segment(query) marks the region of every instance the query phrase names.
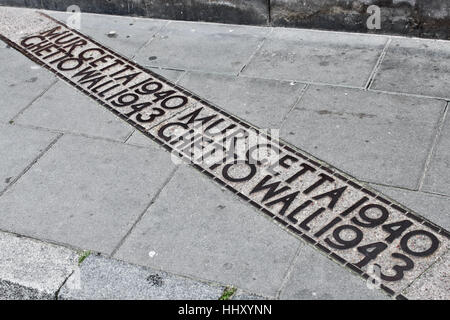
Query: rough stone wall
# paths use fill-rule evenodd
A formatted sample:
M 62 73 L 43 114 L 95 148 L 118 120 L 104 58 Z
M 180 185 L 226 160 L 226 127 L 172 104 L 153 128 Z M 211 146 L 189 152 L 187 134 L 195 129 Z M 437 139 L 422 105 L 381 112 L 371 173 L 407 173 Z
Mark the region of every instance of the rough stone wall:
M 436 37 L 450 39 L 450 0 L 303 0 L 299 1 L 293 0 L 271 0 L 271 24 L 277 26 L 300 27 L 377 33 L 387 33 L 420 36 L 435 38 Z M 371 30 L 367 28 L 366 22 L 370 15 L 366 9 L 371 5 L 376 5 L 380 7 L 381 13 L 381 30 Z
M 268 25 L 288 27 L 316 28 L 330 30 L 365 32 L 388 34 L 397 34 L 435 38 L 450 39 L 450 0 L 0 0 L 0 5 L 30 7 L 64 11 L 71 5 L 75 4 L 79 6 L 82 12 L 88 12 L 182 20 L 258 25 Z M 381 30 L 371 30 L 367 28 L 366 22 L 370 15 L 366 9 L 371 5 L 378 5 L 381 10 Z

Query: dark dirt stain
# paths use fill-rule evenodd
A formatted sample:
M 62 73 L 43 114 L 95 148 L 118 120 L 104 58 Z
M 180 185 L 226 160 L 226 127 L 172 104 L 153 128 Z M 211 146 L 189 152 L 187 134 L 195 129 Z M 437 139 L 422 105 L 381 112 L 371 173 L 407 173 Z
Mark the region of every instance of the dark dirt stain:
M 157 58 L 157 56 L 151 56 L 147 59 L 151 61 L 158 59 Z
M 161 276 L 157 274 L 153 274 L 147 277 L 147 281 L 153 286 L 160 287 L 163 285 L 163 280 Z
M 26 81 L 26 82 L 31 83 L 32 83 L 36 82 L 38 78 L 37 77 L 33 77 L 27 80 Z
M 9 177 L 5 179 L 5 183 L 8 184 L 9 184 L 12 179 L 12 177 Z
M 360 118 L 358 119 L 370 118 L 374 118 L 377 116 L 373 114 L 362 113 L 346 112 L 338 112 L 327 110 L 320 110 L 315 112 L 321 115 L 335 115 L 339 116 L 350 115 L 356 117 Z

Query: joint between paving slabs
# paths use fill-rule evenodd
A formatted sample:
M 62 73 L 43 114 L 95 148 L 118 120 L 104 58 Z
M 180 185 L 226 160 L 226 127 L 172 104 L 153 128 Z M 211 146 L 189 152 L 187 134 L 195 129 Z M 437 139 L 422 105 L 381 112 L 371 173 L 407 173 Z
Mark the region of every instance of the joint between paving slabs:
M 163 29 L 167 27 L 171 22 L 172 21 L 168 21 L 160 27 L 154 34 L 151 38 L 138 48 L 135 52 L 131 57 L 131 58 L 129 59 L 134 61 L 135 57 L 139 54 L 139 52 L 151 44 L 151 42 L 153 42 Z
M 364 87 L 364 90 L 368 90 L 371 86 L 375 78 L 382 63 L 392 41 L 393 40 L 389 37 L 386 42 L 380 55 L 368 79 Z
M 399 291 L 400 293 L 398 294 L 404 297 L 407 298 L 404 294 L 406 290 L 414 284 L 420 278 L 427 272 L 436 264 L 438 263 L 441 258 L 445 256 L 449 251 L 450 253 L 450 249 L 449 249 L 443 253 L 438 257 L 437 257 L 435 261 L 430 264 L 427 268 L 416 277 L 408 284 L 403 288 Z
M 441 193 L 433 192 L 422 190 L 418 190 L 405 187 L 402 186 L 390 185 L 377 182 L 360 181 L 363 183 L 367 184 L 371 184 L 375 186 L 386 187 L 392 188 L 394 189 L 412 192 L 418 192 L 429 195 L 445 198 L 450 199 L 450 195 L 445 194 Z
M 131 227 L 113 250 L 108 256 L 112 258 L 124 243 L 125 241 L 132 232 L 143 217 L 148 211 L 151 206 L 155 203 L 162 191 L 172 179 L 175 175 L 180 165 L 176 165 L 175 167 L 170 173 L 168 177 L 152 199 L 151 200 L 146 206 L 142 212 L 138 217 Z
M 280 130 L 280 132 L 282 128 L 287 120 L 289 116 L 292 112 L 297 106 L 310 86 L 309 84 L 305 84 L 300 90 L 299 94 L 297 98 L 289 110 L 285 115 L 282 120 L 279 126 Z
M 270 35 L 273 31 L 273 28 L 270 27 L 269 30 L 263 38 L 255 50 L 250 56 L 246 62 L 241 68 L 236 75 L 236 76 L 240 76 L 241 74 L 254 57 L 255 56 L 257 52 L 259 52 L 265 42 Z
M 64 134 L 62 133 L 61 133 L 56 136 L 44 150 L 40 152 L 38 156 L 23 170 L 18 174 L 16 178 L 11 181 L 3 190 L 0 190 L 0 197 L 8 190 L 24 175 L 38 162 L 40 158 L 52 148 Z
M 54 79 L 48 87 L 46 88 L 34 98 L 12 118 L 11 118 L 9 122 L 10 124 L 14 124 L 16 119 L 21 115 L 29 108 L 40 98 L 57 83 L 60 80 L 55 76 L 54 75 Z
M 287 269 L 284 277 L 283 278 L 282 282 L 279 289 L 278 290 L 275 295 L 276 299 L 279 299 L 282 292 L 285 288 L 292 273 L 294 268 L 294 266 L 300 254 L 301 249 L 303 246 L 303 244 L 300 244 L 297 249 L 292 260 Z
M 445 123 L 448 112 L 450 102 L 447 102 L 446 106 L 445 106 L 441 116 L 439 120 L 437 128 L 435 137 L 434 137 L 433 141 L 423 168 L 423 173 L 420 180 L 419 181 L 417 189 L 420 192 L 423 187 L 423 185 L 431 162 L 437 145 L 441 136 L 442 131 Z

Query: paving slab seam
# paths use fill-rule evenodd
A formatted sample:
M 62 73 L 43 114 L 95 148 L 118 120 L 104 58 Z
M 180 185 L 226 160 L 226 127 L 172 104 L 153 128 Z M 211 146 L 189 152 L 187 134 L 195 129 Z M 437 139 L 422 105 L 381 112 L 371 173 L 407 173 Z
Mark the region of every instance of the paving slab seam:
M 396 213 L 412 219 L 426 226 L 431 230 L 442 235 L 446 240 L 450 237 L 448 231 L 432 224 L 401 206 L 392 201 L 386 200 L 386 197 L 382 196 L 375 191 L 370 191 L 371 187 L 366 187 L 362 185 L 355 179 L 343 172 L 338 170 L 305 152 L 299 150 L 285 142 L 273 140 L 279 145 L 282 150 L 295 155 L 317 168 L 326 172 L 357 191 L 373 198 L 388 205 L 390 209 Z M 215 176 L 197 164 L 193 163 L 191 165 L 219 183 L 239 196 L 245 199 L 254 206 L 271 217 L 308 243 L 325 252 L 329 253 L 330 251 L 316 240 L 308 236 L 305 232 L 301 231 L 263 207 L 234 188 L 219 177 Z M 230 120 L 248 129 L 251 128 L 272 142 L 271 137 L 266 135 L 258 129 L 249 125 L 244 121 L 228 113 L 178 86 L 174 86 L 162 77 L 147 71 L 149 74 L 163 82 L 168 84 L 217 113 Z M 150 138 L 162 145 L 169 151 L 174 151 L 179 153 L 180 157 L 191 162 L 188 157 L 158 138 L 134 121 L 124 115 L 101 100 L 91 95 L 95 99 L 101 104 L 129 123 L 134 125 Z M 10 40 L 5 38 L 8 41 L 18 50 L 31 59 L 45 67 L 70 83 L 81 91 L 90 94 L 86 90 L 42 62 Z M 365 278 L 371 277 L 360 268 L 354 265 L 331 251 L 330 257 L 332 257 L 352 271 Z M 382 289 L 392 296 L 395 296 L 395 291 L 383 284 Z M 105 49 L 106 48 L 91 39 L 92 42 Z M 90 39 L 72 29 L 72 33 L 77 33 L 88 39 Z M 129 64 L 138 67 L 136 64 L 129 61 Z M 121 56 L 111 51 L 109 51 L 117 56 Z M 60 25 L 64 26 L 64 24 L 57 22 Z
M 25 167 L 25 169 L 20 172 L 3 190 L 0 190 L 0 197 L 8 191 L 14 184 L 32 168 L 42 157 L 46 153 L 54 146 L 63 135 L 62 133 L 56 136 L 45 149 L 41 151 L 35 159 Z
M 76 271 L 72 271 L 64 280 L 57 290 L 56 289 L 54 300 L 59 300 L 59 296 L 61 291 L 71 277 L 74 275 Z M 78 265 L 80 266 L 82 263 Z
M 124 236 L 115 247 L 111 253 L 110 252 L 110 257 L 114 257 L 115 254 L 123 244 L 128 237 L 132 232 L 136 226 L 141 220 L 143 217 L 148 211 L 152 204 L 154 204 L 158 198 L 162 191 L 172 179 L 174 177 L 179 165 L 177 165 L 170 173 L 167 178 L 156 193 L 155 195 L 140 214 L 127 232 Z
M 373 69 L 364 87 L 365 90 L 368 90 L 371 86 L 379 70 L 382 63 L 392 41 L 393 40 L 389 37 L 387 40 L 385 45 Z
M 246 74 L 241 74 L 238 76 L 253 79 L 271 80 L 287 82 L 298 83 L 313 85 L 323 86 L 342 87 L 340 88 L 357 89 L 361 90 L 365 89 L 361 86 L 355 86 L 336 84 L 331 83 L 317 82 L 305 80 L 292 79 L 288 78 L 283 78 L 265 77 L 257 76 L 259 77 L 244 75 Z M 198 71 L 201 72 L 203 71 Z
M 300 102 L 310 86 L 309 84 L 305 84 L 300 90 L 300 91 L 297 98 L 284 116 L 279 126 L 280 132 L 283 127 L 286 121 L 289 117 L 289 116 L 296 107 Z
M 14 116 L 10 119 L 9 123 L 11 124 L 14 123 L 17 118 L 21 115 L 29 108 L 41 97 L 49 90 L 59 81 L 58 78 L 55 78 L 50 85 L 39 94 L 33 99 L 23 108 Z
M 241 74 L 247 66 L 253 59 L 255 55 L 259 52 L 269 36 L 270 36 L 273 31 L 273 28 L 269 27 L 269 30 L 258 45 L 257 47 L 247 60 L 240 69 L 236 75 L 236 76 L 240 76 Z
M 78 247 L 68 243 L 61 242 L 46 238 L 39 238 L 35 236 L 28 234 L 22 234 L 14 231 L 1 228 L 0 229 L 0 234 L 8 234 L 16 237 L 21 238 L 27 239 L 39 242 L 46 243 L 56 246 L 65 248 L 73 251 L 80 252 L 81 252 L 87 249 L 79 247 Z
M 301 252 L 302 244 L 300 244 L 295 253 L 293 256 L 292 260 L 289 265 L 283 278 L 283 280 L 281 284 L 279 289 L 277 291 L 275 296 L 278 300 L 279 299 L 282 292 L 286 286 L 288 282 L 288 280 L 292 273 L 294 269 L 295 263 L 297 260 Z M 322 252 L 319 253 L 322 254 Z
M 329 87 L 337 87 L 341 88 L 354 89 L 362 91 L 382 93 L 392 95 L 396 95 L 408 97 L 412 97 L 437 100 L 443 101 L 450 102 L 450 98 L 435 96 L 422 95 L 418 94 L 414 94 L 403 92 L 389 91 L 369 88 L 368 90 L 361 86 L 353 86 L 337 84 L 321 82 L 317 82 L 304 80 L 294 80 L 286 78 L 285 79 L 265 77 L 258 77 L 241 74 L 240 77 L 243 77 L 251 79 L 273 80 L 278 81 L 282 81 L 296 83 L 300 83 L 318 86 Z M 204 71 L 196 71 L 199 72 L 206 72 Z M 223 75 L 229 75 L 228 73 Z
M 419 275 L 410 283 L 405 287 L 399 295 L 403 295 L 407 300 L 407 296 L 406 293 L 409 287 L 410 288 L 412 286 L 425 274 L 437 264 L 439 263 L 439 259 L 435 261 L 430 265 Z M 450 249 L 443 254 L 444 257 L 448 252 L 450 252 Z
M 425 95 L 415 94 L 404 92 L 389 91 L 377 89 L 375 89 L 370 88 L 366 91 L 382 93 L 387 94 L 396 95 L 408 97 L 413 97 L 417 98 L 430 99 L 438 100 L 448 102 L 450 102 L 450 97 L 445 97 L 433 96 Z
M 115 139 L 106 137 L 98 136 L 94 136 L 87 134 L 78 132 L 66 131 L 68 130 L 53 129 L 39 126 L 28 124 L 23 124 L 15 122 L 14 123 L 9 125 L 18 127 L 32 129 L 44 132 L 54 133 L 58 134 L 62 134 L 71 136 L 87 138 L 87 139 L 99 141 L 104 141 L 113 143 L 118 144 L 124 144 L 123 140 Z M 140 148 L 144 148 L 143 146 L 137 145 L 131 145 L 134 147 Z M 132 130 L 130 134 L 134 132 Z
M 413 189 L 408 188 L 399 186 L 384 184 L 376 182 L 374 182 L 362 181 L 367 184 L 371 184 L 376 186 L 392 188 L 397 190 L 401 190 L 411 192 L 415 192 L 427 195 L 435 196 L 447 199 L 450 199 L 450 195 L 446 194 L 443 194 L 429 191 Z
M 166 23 L 161 26 L 160 27 L 152 36 L 152 37 L 142 44 L 135 52 L 131 57 L 130 59 L 133 60 L 135 59 L 137 54 L 143 49 L 149 46 L 160 33 L 163 29 L 164 29 L 169 25 L 171 21 L 167 21 Z
M 434 137 L 433 141 L 427 156 L 425 164 L 424 163 L 423 173 L 420 180 L 418 184 L 417 190 L 421 191 L 423 187 L 424 182 L 433 157 L 436 147 L 441 136 L 442 131 L 445 123 L 448 112 L 449 107 L 449 103 L 448 101 L 442 113 L 442 115 L 438 124 L 435 136 Z
M 133 134 L 137 131 L 133 130 L 125 137 L 126 138 L 122 141 L 125 145 L 128 141 L 133 135 Z M 134 144 L 129 144 L 132 145 Z

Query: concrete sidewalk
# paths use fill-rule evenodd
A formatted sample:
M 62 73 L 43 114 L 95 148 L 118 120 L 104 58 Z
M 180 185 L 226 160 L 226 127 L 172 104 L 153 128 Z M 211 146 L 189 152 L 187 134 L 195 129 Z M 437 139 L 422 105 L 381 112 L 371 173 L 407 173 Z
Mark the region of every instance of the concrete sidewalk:
M 220 289 L 229 284 L 257 297 L 291 299 L 388 299 L 382 291 L 368 289 L 365 281 L 337 264 L 260 214 L 249 204 L 187 165 L 173 162 L 168 152 L 84 95 L 0 41 L 0 95 L 0 230 L 77 250 L 90 250 L 108 257 L 208 283 L 213 281 Z M 450 230 L 450 118 L 448 114 L 450 74 L 450 42 L 446 41 L 293 29 L 240 26 L 82 14 L 80 32 L 210 101 L 230 113 L 261 128 L 280 129 L 280 138 L 353 176 L 413 210 L 445 229 Z M 411 299 L 450 299 L 449 255 L 444 253 L 399 293 Z M 64 13 L 46 12 L 64 23 L 68 17 Z M 68 298 L 78 298 L 77 294 L 69 293 Z

